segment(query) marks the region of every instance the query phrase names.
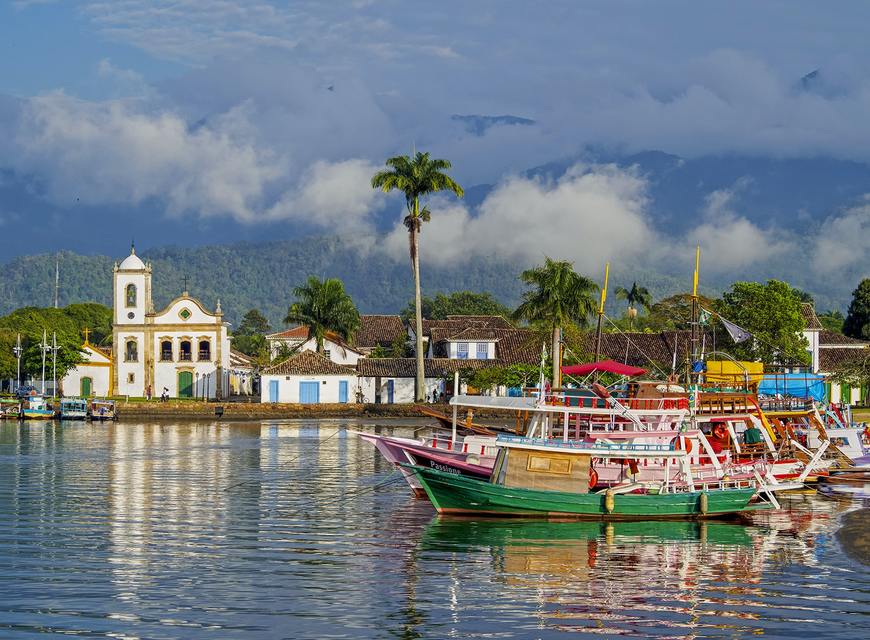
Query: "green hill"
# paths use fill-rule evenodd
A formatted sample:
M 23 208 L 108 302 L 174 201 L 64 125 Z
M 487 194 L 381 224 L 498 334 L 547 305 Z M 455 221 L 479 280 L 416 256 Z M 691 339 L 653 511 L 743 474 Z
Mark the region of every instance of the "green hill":
M 154 306 L 160 308 L 182 292 L 186 276 L 190 293 L 212 308 L 219 297 L 228 321 L 235 324 L 249 308 L 259 308 L 275 327 L 280 327 L 291 297 L 291 289 L 310 275 L 341 278 L 362 313 L 399 313 L 412 295 L 410 268 L 406 260 L 394 261 L 379 251 L 361 252 L 348 242 L 336 237 L 322 237 L 264 243 L 206 246 L 194 248 L 168 247 L 141 252 L 143 258 L 153 263 Z M 509 306 L 515 306 L 523 289 L 517 276 L 526 265 L 493 258 L 477 258 L 462 264 L 445 267 L 422 263 L 424 294 L 462 290 L 487 291 Z M 26 305 L 49 306 L 53 304 L 55 253 L 16 258 L 3 266 L 0 281 L 0 315 Z M 60 256 L 60 305 L 90 301 L 111 305 L 113 262 L 126 256 L 86 256 L 64 251 Z M 637 278 L 657 298 L 686 288 L 689 282 L 636 270 Z M 611 286 L 630 283 L 632 272 L 625 270 L 612 272 Z

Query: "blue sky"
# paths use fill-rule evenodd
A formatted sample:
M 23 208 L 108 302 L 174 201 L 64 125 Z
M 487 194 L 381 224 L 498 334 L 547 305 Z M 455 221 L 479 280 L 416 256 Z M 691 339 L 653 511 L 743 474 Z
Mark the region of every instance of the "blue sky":
M 107 219 L 158 244 L 165 237 L 226 239 L 333 232 L 337 229 L 364 236 L 386 220 L 398 225 L 397 202 L 371 191 L 367 179 L 386 156 L 418 147 L 451 159 L 461 183 L 497 185 L 491 196 L 477 207 L 437 200 L 445 221 L 427 231 L 443 256 L 482 250 L 533 259 L 543 248 L 496 232 L 535 212 L 544 227 L 562 225 L 587 233 L 604 210 L 624 231 L 594 250 L 589 263 L 615 255 L 647 256 L 652 262 L 648 177 L 583 156 L 592 148 L 622 155 L 655 148 L 687 158 L 726 154 L 787 158 L 825 157 L 870 162 L 870 46 L 866 37 L 870 6 L 867 2 L 747 1 L 726 2 L 614 0 L 603 2 L 448 1 L 350 0 L 283 2 L 216 0 L 92 0 L 88 1 L 16 0 L 0 5 L 0 190 L 0 230 L 29 219 L 45 220 L 49 248 L 61 248 L 71 227 Z M 790 250 L 739 204 L 752 178 L 710 191 L 693 236 L 652 242 L 683 254 L 701 230 L 726 244 L 747 246 L 742 265 Z M 495 124 L 479 135 L 450 117 L 455 114 L 514 115 L 534 120 L 530 126 Z M 543 184 L 519 175 L 524 169 L 567 158 L 577 163 L 562 181 Z M 833 203 L 829 216 L 842 216 L 844 228 L 870 231 L 870 216 L 859 203 Z M 400 225 L 385 244 L 403 252 Z M 461 240 L 472 233 L 488 240 L 468 247 Z M 807 86 L 800 79 L 817 68 L 821 73 Z M 858 248 L 858 265 L 867 262 L 866 250 Z M 0 242 L 0 258 L 14 249 Z

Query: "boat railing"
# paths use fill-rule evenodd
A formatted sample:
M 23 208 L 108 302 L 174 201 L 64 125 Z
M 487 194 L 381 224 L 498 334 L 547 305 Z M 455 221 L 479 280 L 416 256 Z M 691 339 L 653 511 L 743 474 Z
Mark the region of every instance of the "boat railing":
M 676 411 L 689 409 L 689 400 L 685 397 L 672 397 L 650 398 L 624 397 L 613 396 L 623 407 L 633 411 Z M 579 409 L 611 409 L 611 406 L 606 399 L 597 396 L 583 395 L 577 395 L 569 393 L 551 393 L 546 395 L 544 400 L 546 405 L 564 407 L 575 407 Z
M 577 440 L 570 440 L 566 441 L 522 436 L 513 436 L 500 434 L 495 441 L 499 444 L 510 444 L 544 446 L 559 449 L 577 449 L 592 450 L 603 453 L 622 453 L 626 454 L 656 452 L 672 454 L 676 451 L 674 443 L 663 444 L 643 443 L 611 443 L 599 441 Z

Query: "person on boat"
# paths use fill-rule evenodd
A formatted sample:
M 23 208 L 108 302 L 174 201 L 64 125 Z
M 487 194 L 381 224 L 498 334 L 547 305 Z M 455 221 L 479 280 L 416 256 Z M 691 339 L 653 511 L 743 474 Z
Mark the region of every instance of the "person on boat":
M 763 442 L 763 438 L 760 430 L 753 424 L 753 425 L 745 430 L 743 436 L 743 440 L 744 444 L 749 445 L 759 444 Z

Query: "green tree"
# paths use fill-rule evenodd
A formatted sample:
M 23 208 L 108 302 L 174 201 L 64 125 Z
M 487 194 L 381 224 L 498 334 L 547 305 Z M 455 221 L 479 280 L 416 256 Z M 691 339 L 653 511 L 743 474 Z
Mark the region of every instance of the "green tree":
M 465 195 L 462 187 L 443 171 L 451 168 L 451 163 L 443 159 L 431 159 L 428 153 L 418 152 L 413 158 L 409 156 L 396 156 L 388 159 L 385 164 L 389 168 L 378 172 L 373 177 L 371 183 L 373 188 L 380 189 L 385 193 L 395 190 L 401 191 L 404 195 L 407 213 L 403 221 L 409 233 L 409 250 L 414 279 L 416 352 L 417 368 L 415 397 L 418 402 L 425 400 L 424 365 L 423 361 L 422 310 L 419 258 L 419 237 L 423 223 L 430 220 L 431 214 L 426 206 L 421 207 L 421 198 L 440 191 L 451 191 L 458 197 Z
M 638 287 L 637 282 L 633 282 L 632 286 L 629 290 L 621 286 L 616 288 L 615 295 L 618 299 L 622 299 L 627 301 L 627 313 L 629 320 L 629 329 L 633 331 L 633 323 L 638 314 L 638 306 L 649 311 L 652 301 L 650 292 L 644 287 Z
M 870 278 L 864 278 L 853 292 L 853 295 L 843 327 L 843 334 L 857 339 L 870 340 Z
M 485 315 L 502 316 L 508 319 L 511 313 L 509 309 L 498 301 L 493 295 L 487 292 L 458 291 L 447 294 L 441 293 L 436 294 L 434 298 L 423 296 L 422 303 L 423 317 L 436 320 L 440 320 L 452 315 Z M 415 300 L 410 300 L 400 315 L 404 321 L 410 321 L 415 315 Z
M 380 358 L 403 358 L 408 356 L 408 349 L 404 333 L 396 337 L 389 347 L 378 345 L 372 350 L 368 357 L 375 359 Z
M 271 327 L 267 319 L 258 309 L 254 308 L 249 310 L 243 317 L 238 327 L 234 333 L 237 336 L 262 336 L 271 332 Z
M 691 327 L 692 311 L 692 296 L 688 293 L 682 293 L 667 297 L 651 305 L 647 314 L 636 318 L 635 328 L 639 330 L 654 332 L 670 330 L 687 330 Z M 713 299 L 703 296 L 699 296 L 699 304 L 702 308 L 712 309 L 714 305 Z
M 831 373 L 830 379 L 840 384 L 865 389 L 870 386 L 870 349 L 856 350 L 853 356 L 844 360 L 837 365 Z
M 818 315 L 819 321 L 826 330 L 842 334 L 845 318 L 841 311 L 837 310 L 830 310 Z
M 809 361 L 808 344 L 802 333 L 805 323 L 801 311 L 802 299 L 787 283 L 770 279 L 766 284 L 751 282 L 735 282 L 716 306 L 719 313 L 725 318 L 751 333 L 753 337 L 729 348 L 734 355 L 745 360 L 760 361 L 769 364 L 804 364 Z
M 596 307 L 595 293 L 599 288 L 595 282 L 575 272 L 572 263 L 567 261 L 555 261 L 546 256 L 545 264 L 522 272 L 520 278 L 524 283 L 532 288 L 523 294 L 522 302 L 512 315 L 515 320 L 523 320 L 548 330 L 552 339 L 552 354 L 558 354 L 560 347 L 560 330 L 564 327 L 574 324 L 584 328 Z M 553 381 L 559 381 L 558 358 L 553 356 Z
M 324 338 L 327 332 L 332 332 L 348 342 L 357 329 L 360 321 L 359 314 L 350 296 L 346 293 L 342 282 L 334 277 L 323 281 L 315 276 L 310 276 L 305 284 L 295 287 L 293 293 L 296 299 L 289 307 L 285 322 L 306 325 L 316 341 L 318 353 L 322 353 Z

